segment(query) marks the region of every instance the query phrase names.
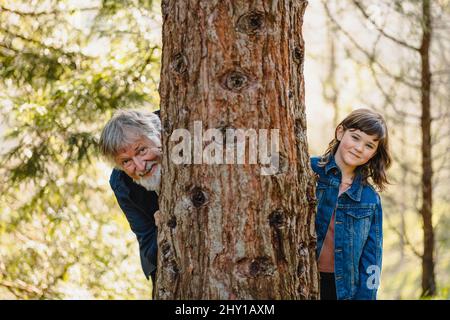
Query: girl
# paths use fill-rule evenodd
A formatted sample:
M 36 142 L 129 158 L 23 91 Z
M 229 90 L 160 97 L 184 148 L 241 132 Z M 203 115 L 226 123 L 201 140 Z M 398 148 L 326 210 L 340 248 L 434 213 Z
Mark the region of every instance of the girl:
M 330 143 L 324 155 L 311 158 L 311 165 L 318 178 L 316 192 L 318 204 L 316 219 L 317 247 L 318 266 L 320 274 L 321 300 L 345 299 L 375 299 L 380 280 L 382 253 L 382 209 L 379 195 L 373 186 L 382 191 L 387 183 L 386 171 L 391 163 L 388 145 L 388 133 L 385 121 L 381 115 L 367 109 L 358 109 L 349 114 L 336 128 L 335 137 Z

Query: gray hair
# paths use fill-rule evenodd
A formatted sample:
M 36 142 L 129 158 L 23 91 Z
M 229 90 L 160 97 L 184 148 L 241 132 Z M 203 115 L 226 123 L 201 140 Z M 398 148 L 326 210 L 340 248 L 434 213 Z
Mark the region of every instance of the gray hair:
M 101 134 L 99 145 L 101 153 L 109 160 L 113 163 L 115 157 L 119 151 L 136 140 L 142 137 L 146 137 L 156 144 L 159 148 L 161 144 L 161 123 L 159 117 L 151 111 L 133 109 L 135 110 L 118 110 L 108 122 L 105 126 Z

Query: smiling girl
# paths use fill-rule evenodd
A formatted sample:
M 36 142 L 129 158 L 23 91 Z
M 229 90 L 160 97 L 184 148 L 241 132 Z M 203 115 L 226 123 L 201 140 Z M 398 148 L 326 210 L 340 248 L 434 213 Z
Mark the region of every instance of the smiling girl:
M 386 169 L 392 164 L 388 146 L 388 133 L 385 121 L 381 115 L 368 109 L 358 109 L 349 114 L 336 128 L 335 137 L 330 143 L 324 155 L 311 158 L 311 165 L 318 178 L 316 192 L 318 203 L 316 221 L 318 269 L 320 273 L 321 300 L 343 299 L 375 299 L 380 281 L 382 254 L 382 210 L 380 197 L 375 188 L 381 192 L 387 183 Z

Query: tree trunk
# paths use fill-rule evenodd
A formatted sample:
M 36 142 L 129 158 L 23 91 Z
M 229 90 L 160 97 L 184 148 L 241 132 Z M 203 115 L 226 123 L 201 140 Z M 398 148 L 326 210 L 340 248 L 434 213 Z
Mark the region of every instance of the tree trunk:
M 318 278 L 315 253 L 316 243 L 314 224 L 315 210 L 314 182 L 307 150 L 303 70 L 304 46 L 302 35 L 303 15 L 308 2 L 287 0 L 270 1 L 224 0 L 162 0 L 163 28 L 163 49 L 160 91 L 163 134 L 163 177 L 160 198 L 161 222 L 158 234 L 159 253 L 156 292 L 156 299 L 318 299 Z M 248 149 L 245 164 L 205 164 L 201 152 L 211 146 L 217 147 L 226 141 L 219 138 L 193 138 L 194 145 L 187 139 L 187 145 L 192 147 L 175 154 L 183 156 L 184 163 L 174 164 L 174 150 L 186 137 L 174 141 L 174 129 L 187 129 L 192 136 L 200 130 L 194 121 L 199 121 L 203 130 L 215 128 L 226 137 L 231 129 L 255 129 L 261 139 L 261 128 L 279 134 L 279 167 L 275 174 L 262 175 L 261 157 L 256 164 L 250 163 Z M 200 149 L 194 144 L 201 141 Z
M 423 220 L 424 244 L 422 262 L 422 296 L 432 296 L 436 294 L 436 286 L 434 274 L 434 234 L 432 218 L 433 198 L 432 181 L 433 173 L 431 155 L 431 85 L 430 59 L 429 55 L 431 39 L 431 25 L 430 0 L 422 0 L 422 7 L 423 29 L 422 44 L 420 50 L 420 56 L 422 64 L 422 116 L 421 120 L 422 134 L 422 207 L 421 212 Z
M 432 296 L 436 294 L 436 289 L 434 267 L 434 232 L 432 222 L 432 175 L 431 136 L 431 77 L 429 53 L 432 35 L 431 10 L 430 11 L 431 0 L 422 0 L 422 7 L 423 31 L 422 42 L 420 52 L 422 66 L 421 79 L 421 96 L 422 114 L 421 118 L 422 140 L 422 203 L 421 214 L 423 219 L 424 241 L 424 250 L 422 260 L 422 296 Z

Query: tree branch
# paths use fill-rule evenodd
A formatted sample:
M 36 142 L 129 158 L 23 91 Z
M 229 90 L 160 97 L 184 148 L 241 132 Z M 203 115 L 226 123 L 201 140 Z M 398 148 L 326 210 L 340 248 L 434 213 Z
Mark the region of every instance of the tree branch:
M 57 284 L 59 280 L 63 279 L 69 268 L 76 264 L 74 263 L 76 262 L 70 262 L 66 264 L 65 264 L 62 270 L 57 276 L 53 277 L 52 281 L 50 283 L 46 284 L 45 288 L 40 291 L 42 292 L 38 295 L 40 299 L 45 298 L 46 294 L 47 294 L 52 291 L 52 290 Z
M 387 224 L 389 229 L 395 232 L 400 238 L 402 242 L 406 244 L 406 245 L 411 251 L 414 255 L 421 259 L 422 258 L 422 254 L 415 249 L 415 248 L 409 239 L 406 232 L 403 233 L 398 230 L 392 223 L 389 217 L 390 216 L 386 216 Z M 391 202 L 395 202 L 393 199 L 389 199 Z M 400 213 L 403 214 L 405 213 Z
M 323 2 L 324 7 L 327 14 L 330 19 L 336 26 L 349 40 L 358 50 L 364 54 L 371 64 L 374 64 L 378 66 L 384 74 L 385 74 L 396 81 L 398 81 L 414 89 L 419 90 L 420 86 L 413 83 L 407 81 L 400 76 L 394 75 L 383 65 L 376 60 L 374 55 L 370 53 L 359 44 L 336 20 L 331 13 L 329 8 L 326 2 Z
M 392 108 L 396 113 L 404 117 L 409 117 L 415 119 L 420 119 L 420 115 L 415 115 L 398 109 L 392 99 L 390 95 L 384 90 L 373 67 L 373 64 L 370 64 L 370 69 L 376 85 L 378 89 L 382 94 L 384 96 L 385 100 Z M 391 86 L 392 89 L 395 86 Z
M 359 1 L 355 0 L 352 0 L 353 4 L 360 10 L 363 15 L 377 30 L 377 31 L 385 37 L 402 46 L 411 50 L 419 52 L 420 48 L 415 47 L 401 40 L 396 38 L 393 36 L 386 33 L 383 29 L 379 27 L 367 13 Z
M 446 151 L 441 154 L 433 157 L 433 161 L 436 163 L 441 158 L 443 158 L 441 163 L 440 165 L 436 165 L 436 171 L 434 172 L 438 172 L 441 173 L 440 175 L 436 174 L 433 178 L 433 184 L 436 188 L 439 185 L 442 180 L 442 174 L 448 165 L 448 161 L 450 149 L 450 147 L 448 147 Z M 448 180 L 444 178 L 444 182 L 448 182 Z
M 73 55 L 78 55 L 82 57 L 87 58 L 87 56 L 86 56 L 80 52 L 66 52 L 64 49 L 46 45 L 42 43 L 42 42 L 35 39 L 29 38 L 25 36 L 11 32 L 11 31 L 2 27 L 0 27 L 0 31 L 5 32 L 7 35 L 21 39 L 25 41 L 33 43 L 40 47 L 56 52 L 60 54 L 68 56 Z M 13 50 L 11 47 L 7 49 Z M 2 44 L 3 47 L 7 48 L 3 45 Z
M 449 118 L 450 118 L 450 114 L 448 113 L 442 113 L 434 117 L 431 117 L 430 120 L 432 121 L 436 121 L 443 120 Z
M 416 170 L 412 169 L 411 166 L 401 161 L 402 159 L 398 158 L 395 153 L 392 153 L 392 156 L 395 162 L 399 165 L 402 170 L 413 174 L 414 176 L 418 177 L 420 174 L 421 173 Z
M 417 251 L 412 244 L 409 239 L 406 233 L 402 233 L 395 227 L 389 222 L 388 224 L 388 228 L 393 231 L 398 235 L 411 251 L 414 255 L 421 259 L 422 259 L 422 254 Z
M 4 280 L 0 280 L 0 285 L 9 289 L 14 289 L 36 295 L 40 295 L 42 294 L 42 290 L 32 285 L 28 284 L 23 281 L 19 279 L 17 279 L 13 282 L 8 280 L 2 279 Z M 4 274 L 2 271 L 2 276 L 3 278 Z
M 29 16 L 34 17 L 48 15 L 68 14 L 72 14 L 79 11 L 90 11 L 99 10 L 102 8 L 98 7 L 87 7 L 74 9 L 64 10 L 41 11 L 39 12 L 31 11 L 27 11 L 27 12 L 9 8 L 2 6 L 0 6 L 1 11 L 3 11 L 15 14 L 22 16 Z

